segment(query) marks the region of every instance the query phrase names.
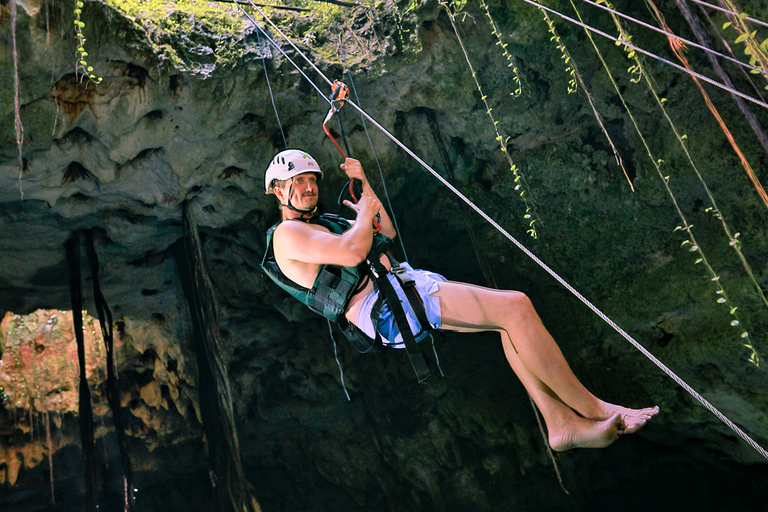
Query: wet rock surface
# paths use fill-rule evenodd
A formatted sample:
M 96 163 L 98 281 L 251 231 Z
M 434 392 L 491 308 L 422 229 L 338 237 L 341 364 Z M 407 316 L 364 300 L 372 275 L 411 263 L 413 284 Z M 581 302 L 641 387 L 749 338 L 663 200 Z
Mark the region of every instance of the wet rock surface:
M 1 4 L 0 212 L 1 383 L 8 398 L 0 404 L 0 511 L 79 510 L 83 497 L 71 312 L 64 244 L 76 231 L 93 229 L 101 266 L 101 288 L 114 315 L 122 408 L 130 412 L 129 436 L 138 510 L 213 510 L 213 476 L 206 459 L 190 323 L 171 248 L 182 237 L 181 204 L 187 202 L 199 224 L 218 307 L 244 467 L 263 510 L 559 510 L 600 509 L 755 510 L 763 501 L 767 462 L 385 137 L 348 107 L 340 113 L 353 155 L 361 160 L 378 191 L 383 188 L 365 129 L 369 130 L 410 262 L 458 280 L 521 290 L 530 296 L 578 377 L 602 399 L 631 406 L 660 405 L 662 412 L 648 427 L 604 450 L 558 454 L 563 493 L 525 391 L 506 364 L 497 336 L 440 334 L 435 343 L 444 375 L 418 387 L 405 354 L 393 350 L 361 356 L 334 332 L 351 402 L 345 398 L 327 324 L 271 284 L 259 270 L 266 229 L 278 219 L 274 203 L 263 195 L 263 170 L 284 144 L 308 149 L 327 171 L 322 186 L 323 207 L 332 212 L 343 181 L 338 153 L 320 128 L 328 106 L 283 57 L 243 25 L 241 56 L 226 62 L 212 58 L 218 35 L 195 34 L 176 44 L 180 62 L 162 56 L 161 39 L 105 3 L 87 2 L 83 10 L 91 64 L 105 80 L 96 86 L 73 75 L 74 36 L 69 5 L 19 2 L 16 24 L 24 144 L 21 176 L 14 131 L 10 3 Z M 684 243 L 674 205 L 583 34 L 563 25 L 560 30 L 632 178 L 632 193 L 581 91 L 567 94 L 567 73 L 540 14 L 528 5 L 488 2 L 519 69 L 524 94 L 514 97 L 515 82 L 478 5 L 456 21 L 478 77 L 535 207 L 539 239 L 527 237 L 527 212 L 450 23 L 438 3 L 385 4 L 356 11 L 324 32 L 300 15 L 282 14 L 307 51 L 331 78 L 342 78 L 342 61 L 350 63 L 361 106 L 762 445 L 768 444 L 768 365 L 753 366 L 740 332 L 765 356 L 768 313 L 712 211 L 707 196 L 645 89 L 629 81 L 623 56 L 606 52 L 637 120 L 702 248 L 728 294 L 728 304 L 718 303 L 717 287 Z M 768 285 L 768 213 L 688 78 L 666 65 L 649 66 L 724 217 L 738 234 L 758 287 Z M 104 396 L 104 347 L 96 321 L 91 319 L 86 334 L 95 417 L 101 510 L 122 509 L 122 475 L 112 421 Z M 765 153 L 725 95 L 711 92 L 763 183 L 768 179 Z M 638 43 L 666 53 L 665 41 L 638 34 Z M 83 263 L 85 306 L 91 308 L 90 272 Z M 281 125 L 275 116 L 261 58 L 265 63 Z M 738 307 L 739 326 L 731 327 L 730 307 Z M 677 30 L 673 7 L 662 3 Z

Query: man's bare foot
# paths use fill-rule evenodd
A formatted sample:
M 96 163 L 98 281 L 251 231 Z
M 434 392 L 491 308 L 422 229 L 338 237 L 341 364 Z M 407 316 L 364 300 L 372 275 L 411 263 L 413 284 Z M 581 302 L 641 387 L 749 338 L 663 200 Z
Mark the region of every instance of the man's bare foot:
M 612 404 L 606 402 L 602 402 L 602 406 L 608 416 L 618 413 L 622 418 L 624 425 L 624 429 L 620 430 L 620 434 L 628 434 L 633 433 L 641 428 L 654 416 L 659 412 L 658 406 L 640 409 L 632 409 Z
M 601 421 L 588 420 L 574 414 L 569 420 L 565 426 L 555 431 L 549 431 L 549 442 L 552 449 L 556 451 L 563 451 L 575 448 L 603 448 L 613 443 L 625 427 L 620 414 L 616 413 L 608 419 Z

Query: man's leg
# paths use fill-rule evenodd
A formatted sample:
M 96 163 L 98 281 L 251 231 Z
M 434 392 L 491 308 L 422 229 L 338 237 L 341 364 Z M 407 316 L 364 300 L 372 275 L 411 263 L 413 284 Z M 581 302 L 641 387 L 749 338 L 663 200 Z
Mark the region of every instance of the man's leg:
M 546 330 L 528 298 L 520 292 L 495 290 L 457 282 L 442 282 L 436 295 L 440 298 L 443 328 L 465 332 L 495 330 L 500 332 L 509 363 L 533 397 L 546 419 L 549 414 L 552 421 L 570 416 L 557 403 L 575 411 L 577 417 L 601 423 L 611 419 L 618 413 L 621 418 L 620 433 L 631 433 L 642 427 L 646 421 L 658 412 L 658 408 L 638 409 L 628 409 L 599 400 L 580 383 L 569 367 L 558 346 Z
M 605 447 L 615 441 L 624 428 L 624 423 L 619 413 L 615 413 L 606 420 L 598 421 L 584 418 L 562 402 L 558 396 L 545 384 L 529 371 L 522 362 L 512 346 L 506 333 L 502 331 L 501 333 L 504 350 L 510 365 L 521 381 L 541 413 L 547 426 L 549 444 L 554 451 L 561 451 L 578 447 Z

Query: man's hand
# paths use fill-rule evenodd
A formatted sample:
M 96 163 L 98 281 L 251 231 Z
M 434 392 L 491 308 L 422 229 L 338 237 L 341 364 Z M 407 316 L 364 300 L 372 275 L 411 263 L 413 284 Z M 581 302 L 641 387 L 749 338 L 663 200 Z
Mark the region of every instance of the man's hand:
M 356 179 L 360 180 L 365 188 L 368 183 L 361 164 L 358 160 L 348 157 L 343 164 L 340 165 L 341 169 L 344 170 L 347 175 L 349 179 Z
M 344 204 L 357 212 L 357 220 L 361 221 L 365 218 L 367 222 L 373 223 L 375 218 L 381 234 L 394 239 L 397 235 L 393 225 L 386 211 L 382 206 L 366 177 L 359 161 L 351 158 L 346 158 L 345 162 L 340 166 L 346 173 L 350 179 L 357 179 L 361 181 L 363 193 L 356 208 L 350 201 L 344 201 Z M 364 199 L 371 204 L 362 205 Z
M 381 209 L 381 202 L 374 196 L 364 192 L 356 204 L 349 200 L 344 200 L 343 204 L 356 212 L 356 220 L 362 222 L 367 222 L 369 225 Z

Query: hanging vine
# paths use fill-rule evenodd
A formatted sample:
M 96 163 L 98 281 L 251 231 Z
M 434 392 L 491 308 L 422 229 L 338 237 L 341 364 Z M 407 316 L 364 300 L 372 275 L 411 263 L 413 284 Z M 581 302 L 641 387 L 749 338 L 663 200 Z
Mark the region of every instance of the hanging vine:
M 22 200 L 24 199 L 22 177 L 25 170 L 22 147 L 23 149 L 24 131 L 20 116 L 20 86 L 18 72 L 18 54 L 16 36 L 16 14 L 17 4 L 16 0 L 10 0 L 10 5 L 12 45 L 12 51 L 14 75 L 13 79 L 14 83 L 14 126 L 16 142 L 18 149 L 19 172 L 18 179 L 19 192 Z
M 75 7 L 74 11 L 75 17 L 74 23 L 78 46 L 76 52 L 76 56 L 75 75 L 80 77 L 80 80 L 86 78 L 91 82 L 95 84 L 101 83 L 103 78 L 93 73 L 93 67 L 89 65 L 86 59 L 88 53 L 85 48 L 86 39 L 83 34 L 85 24 L 81 19 L 82 10 L 84 6 L 83 0 L 75 0 Z
M 764 79 L 768 80 L 768 39 L 760 42 L 756 36 L 757 30 L 751 30 L 747 23 L 747 19 L 749 16 L 746 12 L 742 12 L 732 0 L 724 0 L 724 6 L 731 11 L 728 15 L 729 21 L 723 24 L 722 29 L 726 31 L 729 27 L 739 33 L 734 42 L 737 44 L 744 44 L 744 54 L 749 56 L 749 63 L 753 66 L 759 67 L 762 71 L 753 70 L 749 71 L 754 74 L 761 74 Z M 763 88 L 768 90 L 768 84 Z
M 745 155 L 744 155 L 724 121 L 697 77 L 691 75 L 702 95 L 708 108 L 719 124 L 734 151 L 737 155 L 750 180 L 764 204 L 768 209 L 768 194 L 755 173 Z M 691 67 L 683 51 L 684 47 L 678 39 L 670 35 L 668 38 L 670 46 L 678 59 L 688 71 L 692 71 Z M 671 35 L 672 31 L 667 25 L 661 12 L 656 6 L 652 0 L 646 0 L 646 1 L 660 26 Z
M 654 156 L 641 132 L 635 119 L 624 100 L 619 88 L 589 30 L 584 29 L 608 75 L 640 138 L 670 198 L 681 221 L 681 225 L 674 228 L 673 232 L 682 231 L 688 236 L 680 245 L 697 254 L 694 264 L 702 264 L 707 272 L 708 279 L 715 284 L 716 303 L 727 305 L 731 317 L 730 325 L 740 329 L 740 337 L 749 352 L 749 361 L 756 365 L 760 364 L 760 359 L 749 338 L 749 334 L 741 325 L 737 307 L 733 305 L 726 291 L 720 282 L 720 277 L 714 270 L 693 233 L 693 225 L 687 221 L 669 184 L 670 177 L 662 172 L 661 167 L 664 162 Z M 729 228 L 716 206 L 714 198 L 695 165 L 685 144 L 686 135 L 680 135 L 664 107 L 664 99 L 660 98 L 653 87 L 650 76 L 644 69 L 640 60 L 632 49 L 625 44 L 624 49 L 628 57 L 636 63 L 628 69 L 634 82 L 639 81 L 640 77 L 644 78 L 651 92 L 664 114 L 702 184 L 712 205 L 705 211 L 714 213 L 720 220 L 730 240 L 730 244 L 738 253 L 750 276 L 757 287 L 764 301 L 764 297 L 749 266 L 740 250 L 741 243 L 738 239 L 739 233 L 731 236 Z M 615 14 L 611 14 L 618 29 L 621 41 L 630 42 L 631 38 Z M 569 0 L 580 21 L 583 21 L 579 12 L 572 0 Z M 612 9 L 613 9 L 607 0 L 597 0 Z
M 492 33 L 497 39 L 496 45 L 500 47 L 504 56 L 508 63 L 508 68 L 511 68 L 512 74 L 512 80 L 515 85 L 515 90 L 510 94 L 514 96 L 520 96 L 522 93 L 522 87 L 517 64 L 514 58 L 507 50 L 508 43 L 504 43 L 501 32 L 491 15 L 489 7 L 484 0 L 480 0 L 481 5 L 485 11 L 488 22 L 492 29 Z
M 585 94 L 595 117 L 613 152 L 616 162 L 622 170 L 629 184 L 631 190 L 634 192 L 634 186 L 623 164 L 623 161 L 604 125 L 601 117 L 595 106 L 590 93 L 587 89 L 586 85 L 578 71 L 576 65 L 562 40 L 556 31 L 555 25 L 549 16 L 546 10 L 539 8 L 543 14 L 544 18 L 547 23 L 551 34 L 550 41 L 554 41 L 561 53 L 561 57 L 567 66 L 566 71 L 571 77 L 568 83 L 568 94 L 578 91 L 577 80 Z
M 455 15 L 446 3 L 441 3 L 450 19 L 453 28 L 470 70 L 477 89 L 486 108 L 486 112 L 491 120 L 496 136 L 495 140 L 499 143 L 500 149 L 506 160 L 514 177 L 515 189 L 525 206 L 525 212 L 523 216 L 528 225 L 527 234 L 536 240 L 539 235 L 536 225 L 539 221 L 531 196 L 523 176 L 518 166 L 512 159 L 507 148 L 509 137 L 505 137 L 499 132 L 498 125 L 499 121 L 495 119 L 492 113 L 492 109 L 488 103 L 486 94 L 484 94 L 481 86 L 477 77 L 477 73 L 472 64 L 466 49 L 461 38 L 455 22 Z

